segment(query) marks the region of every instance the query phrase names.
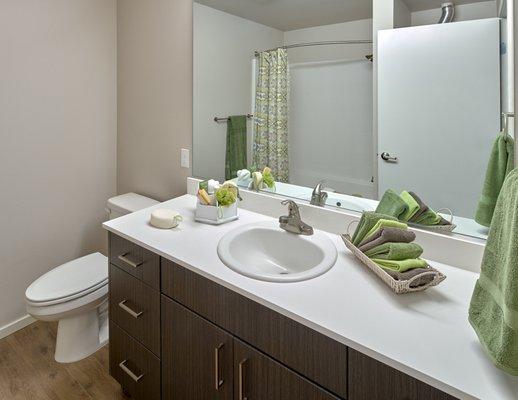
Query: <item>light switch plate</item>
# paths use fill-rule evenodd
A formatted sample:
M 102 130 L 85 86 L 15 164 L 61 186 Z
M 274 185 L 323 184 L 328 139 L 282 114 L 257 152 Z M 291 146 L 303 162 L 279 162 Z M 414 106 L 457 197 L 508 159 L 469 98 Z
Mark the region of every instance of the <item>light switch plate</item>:
M 190 168 L 190 151 L 191 150 L 182 148 L 181 151 L 181 167 L 184 168 Z

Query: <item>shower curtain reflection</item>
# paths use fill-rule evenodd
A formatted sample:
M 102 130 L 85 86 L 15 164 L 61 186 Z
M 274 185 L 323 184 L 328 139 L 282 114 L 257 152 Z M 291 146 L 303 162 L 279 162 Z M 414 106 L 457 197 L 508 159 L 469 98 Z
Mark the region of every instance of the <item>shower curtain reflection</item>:
M 289 91 L 289 71 L 287 50 L 283 49 L 261 52 L 259 56 L 258 75 L 256 88 L 255 109 L 255 120 L 253 156 L 254 169 L 261 170 L 265 167 L 270 167 L 276 180 L 280 182 L 288 182 L 289 175 L 288 113 Z

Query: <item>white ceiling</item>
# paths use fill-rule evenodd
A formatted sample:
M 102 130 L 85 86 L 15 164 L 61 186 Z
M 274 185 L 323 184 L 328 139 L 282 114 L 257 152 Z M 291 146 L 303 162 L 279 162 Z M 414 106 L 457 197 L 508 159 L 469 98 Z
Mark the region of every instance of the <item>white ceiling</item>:
M 350 21 L 372 18 L 372 1 L 368 0 L 194 0 L 198 3 L 269 26 L 285 31 Z
M 442 3 L 449 1 L 447 0 L 403 0 L 406 4 L 411 12 L 431 9 L 440 8 Z M 489 0 L 450 0 L 456 5 L 468 4 L 473 3 L 487 1 Z

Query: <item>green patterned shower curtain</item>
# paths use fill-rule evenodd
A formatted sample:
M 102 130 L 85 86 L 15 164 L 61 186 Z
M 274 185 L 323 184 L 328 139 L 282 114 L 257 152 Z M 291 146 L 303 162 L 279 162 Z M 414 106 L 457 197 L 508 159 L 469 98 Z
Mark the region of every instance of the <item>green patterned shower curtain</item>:
M 254 149 L 253 154 L 254 166 L 259 169 L 269 166 L 276 180 L 280 182 L 288 182 L 289 176 L 288 131 L 289 72 L 287 52 L 284 48 L 260 53 L 258 67 L 258 77 L 256 89 L 255 124 Z

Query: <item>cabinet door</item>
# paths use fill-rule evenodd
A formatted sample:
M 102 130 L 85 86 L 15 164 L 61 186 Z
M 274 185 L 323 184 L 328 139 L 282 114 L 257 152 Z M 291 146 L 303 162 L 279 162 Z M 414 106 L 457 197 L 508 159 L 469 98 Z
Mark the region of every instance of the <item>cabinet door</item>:
M 403 373 L 354 350 L 349 349 L 349 400 L 454 400 L 455 398 L 432 387 Z
M 162 395 L 164 400 L 221 400 L 232 399 L 233 391 L 233 340 L 231 336 L 217 327 L 174 301 L 162 296 Z
M 317 400 L 337 400 L 338 398 L 292 371 L 237 339 L 234 339 L 234 399 L 237 400 Z

